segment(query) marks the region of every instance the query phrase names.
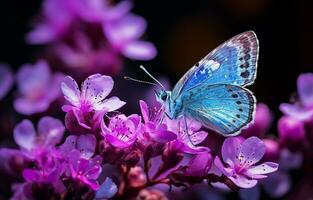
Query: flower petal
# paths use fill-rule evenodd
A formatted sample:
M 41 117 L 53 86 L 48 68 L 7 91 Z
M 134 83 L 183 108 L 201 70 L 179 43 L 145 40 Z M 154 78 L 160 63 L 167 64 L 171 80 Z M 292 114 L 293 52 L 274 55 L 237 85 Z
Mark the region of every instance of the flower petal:
M 237 175 L 235 179 L 235 177 L 227 177 L 230 179 L 239 187 L 242 188 L 250 188 L 254 187 L 257 183 L 258 182 L 257 180 L 249 179 L 244 176 L 240 175 Z
M 132 137 L 130 140 L 126 141 L 127 142 L 121 140 L 114 136 L 109 134 L 105 135 L 106 140 L 111 144 L 116 147 L 120 148 L 124 148 L 128 147 L 132 145 L 136 139 L 136 137 Z
M 157 52 L 156 48 L 155 47 L 152 43 L 143 41 L 134 41 L 130 43 L 129 43 L 123 47 L 122 52 L 123 55 L 131 59 L 138 60 L 150 60 L 154 58 L 156 56 Z
M 41 180 L 42 178 L 38 172 L 38 171 L 30 169 L 26 169 L 24 170 L 23 171 L 23 176 L 26 181 L 31 182 L 36 182 Z
M 241 154 L 239 157 L 240 163 L 243 164 L 247 164 L 250 166 L 261 160 L 261 159 L 265 153 L 266 149 L 265 145 L 262 140 L 254 136 L 247 139 L 242 143 L 241 148 Z M 240 156 L 243 156 L 243 158 L 240 158 Z
M 110 178 L 106 178 L 106 179 L 100 186 L 97 192 L 96 193 L 95 198 L 98 199 L 108 199 L 113 197 L 116 193 L 118 189 L 115 183 Z
M 266 174 L 274 172 L 278 170 L 278 166 L 280 166 L 276 163 L 272 162 L 265 162 L 265 163 L 249 168 L 248 173 L 253 175 L 254 174 L 259 175 Z
M 214 164 L 223 174 L 227 176 L 231 176 L 232 174 L 232 170 L 227 169 L 224 165 L 221 160 L 217 155 L 214 160 Z
M 90 76 L 83 82 L 82 87 L 82 93 L 81 97 L 89 102 L 97 104 L 97 102 L 100 102 L 112 91 L 114 83 L 112 78 L 109 76 L 98 74 L 94 74 Z
M 279 108 L 284 114 L 290 116 L 294 118 L 302 121 L 306 121 L 312 118 L 313 116 L 313 109 L 309 109 L 304 107 L 300 107 L 299 105 L 295 104 L 282 103 Z
M 68 76 L 66 76 L 61 84 L 61 89 L 64 95 L 65 99 L 71 103 L 73 105 L 78 106 L 80 101 L 80 93 L 79 88 L 77 83 L 72 77 Z
M 14 139 L 15 141 L 19 146 L 28 150 L 31 150 L 35 145 L 36 134 L 35 129 L 31 121 L 29 120 L 23 120 L 21 123 L 17 124 L 15 128 L 14 129 Z
M 80 152 L 81 153 L 81 157 L 84 158 L 88 159 L 92 157 L 95 151 L 96 145 L 96 139 L 93 135 L 89 134 L 85 134 L 87 135 L 82 135 L 77 138 L 77 148 Z
M 278 171 L 262 181 L 262 185 L 265 191 L 271 198 L 276 198 L 274 199 L 280 198 L 286 194 L 290 189 L 292 184 L 291 179 L 288 173 L 282 172 L 283 171 Z
M 139 102 L 142 116 L 144 120 L 145 123 L 148 123 L 149 121 L 149 108 L 146 102 L 142 100 L 139 101 Z
M 110 98 L 103 100 L 105 101 L 99 102 L 94 104 L 94 109 L 98 111 L 100 111 L 102 110 L 106 112 L 110 112 L 116 110 L 120 108 L 126 104 L 126 102 L 122 101 L 117 97 L 110 97 Z
M 299 96 L 301 101 L 304 106 L 309 107 L 313 106 L 313 73 L 304 73 L 306 74 L 301 74 L 298 78 L 297 83 Z
M 61 142 L 65 129 L 61 121 L 55 118 L 49 117 L 42 117 L 38 124 L 38 132 L 42 143 L 48 145 L 53 145 L 53 146 Z
M 35 100 L 24 98 L 17 98 L 14 102 L 14 109 L 18 112 L 25 115 L 30 115 L 46 111 L 49 107 L 51 102 L 51 100 L 45 97 L 46 98 L 38 99 L 40 100 Z
M 229 137 L 231 138 L 226 138 L 222 146 L 222 157 L 225 163 L 230 164 L 228 165 L 233 166 L 234 164 L 234 162 L 239 155 L 240 153 L 240 147 L 243 141 L 244 140 L 240 137 Z

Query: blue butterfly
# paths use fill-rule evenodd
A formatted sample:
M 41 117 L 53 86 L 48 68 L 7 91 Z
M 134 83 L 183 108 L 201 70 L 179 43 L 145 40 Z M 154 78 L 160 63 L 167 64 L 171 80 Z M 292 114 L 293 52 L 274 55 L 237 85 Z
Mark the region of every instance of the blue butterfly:
M 241 129 L 247 126 L 253 120 L 256 103 L 253 93 L 244 87 L 253 84 L 256 77 L 259 45 L 256 35 L 253 31 L 247 31 L 232 38 L 220 45 L 192 67 L 178 82 L 172 91 L 161 90 L 156 92 L 157 100 L 162 103 L 165 108 L 165 114 L 171 119 L 186 118 L 192 119 L 198 121 L 204 126 L 224 136 L 231 136 L 238 135 Z

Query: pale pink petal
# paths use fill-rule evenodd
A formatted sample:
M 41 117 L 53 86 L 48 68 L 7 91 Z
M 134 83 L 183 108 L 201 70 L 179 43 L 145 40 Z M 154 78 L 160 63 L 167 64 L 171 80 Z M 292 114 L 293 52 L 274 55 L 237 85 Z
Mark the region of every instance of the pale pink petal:
M 208 132 L 204 131 L 197 131 L 199 132 L 195 132 L 190 135 L 189 136 L 190 140 L 191 140 L 193 145 L 197 145 L 204 141 L 207 137 L 208 136 Z
M 37 100 L 33 100 L 25 98 L 18 98 L 14 100 L 14 104 L 13 105 L 15 110 L 20 113 L 26 115 L 31 115 L 37 113 L 43 112 L 47 110 L 49 108 L 51 101 L 49 98 L 48 100 L 46 96 L 45 98 Z
M 300 97 L 300 99 L 304 106 L 309 107 L 313 106 L 313 73 L 308 73 L 304 74 L 301 74 L 298 78 L 297 83 L 298 89 L 298 93 Z
M 112 78 L 109 76 L 98 74 L 94 74 L 90 76 L 83 82 L 82 87 L 82 98 L 92 103 L 98 104 L 96 103 L 100 102 L 112 91 L 114 83 Z
M 15 128 L 14 129 L 14 139 L 15 141 L 19 146 L 28 150 L 30 150 L 34 147 L 35 143 L 36 135 L 35 129 L 31 121 L 29 120 L 23 120 L 21 123 L 17 124 Z
M 131 146 L 136 139 L 134 136 L 131 140 L 130 140 L 126 142 L 123 141 L 112 135 L 108 134 L 106 135 L 105 136 L 106 140 L 111 144 L 116 147 L 121 148 L 125 148 Z
M 249 179 L 244 176 L 240 175 L 237 175 L 236 178 L 232 177 L 227 177 L 230 179 L 239 187 L 242 188 L 251 188 L 255 186 L 256 186 L 257 182 L 258 182 L 257 180 Z
M 218 169 L 219 170 L 225 175 L 227 176 L 231 176 L 232 174 L 232 170 L 226 168 L 219 157 L 217 155 L 214 160 L 214 164 Z
M 142 115 L 143 118 L 145 123 L 148 123 L 150 121 L 149 116 L 149 108 L 145 101 L 141 100 L 139 102 Z
M 143 41 L 135 41 L 131 42 L 126 44 L 128 45 L 123 46 L 122 50 L 121 50 L 123 55 L 131 59 L 138 60 L 150 60 L 154 58 L 156 56 L 157 52 L 155 47 L 152 43 Z
M 103 30 L 110 43 L 112 43 L 115 47 L 119 48 L 123 46 L 126 43 L 139 38 L 144 32 L 146 28 L 146 21 L 141 17 L 133 15 L 128 15 L 118 20 L 116 20 L 111 23 L 105 23 L 103 27 Z
M 109 21 L 113 20 L 117 20 L 122 17 L 129 13 L 129 12 L 133 6 L 132 2 L 128 0 L 124 1 L 122 1 L 115 5 L 110 7 L 107 4 L 107 8 L 108 7 L 105 13 L 105 20 Z
M 117 97 L 111 97 L 109 98 L 104 100 L 104 101 L 97 103 L 94 104 L 94 109 L 98 111 L 104 110 L 102 111 L 110 112 L 116 110 L 120 108 L 126 104 L 126 102 L 122 101 Z
M 239 157 L 240 163 L 243 164 L 250 166 L 261 160 L 261 159 L 265 153 L 266 149 L 265 145 L 262 140 L 254 136 L 245 140 L 242 144 L 241 149 L 241 153 Z M 242 159 L 241 157 L 242 155 Z
M 79 88 L 77 83 L 72 77 L 68 76 L 66 76 L 61 84 L 61 89 L 64 95 L 65 99 L 71 103 L 73 105 L 78 106 L 80 101 L 80 93 Z
M 252 167 L 249 168 L 248 173 L 251 174 L 255 174 L 259 175 L 266 174 L 274 172 L 278 170 L 278 166 L 280 166 L 276 163 L 270 162 L 267 162 L 263 163 L 259 165 Z
M 87 134 L 86 135 L 82 135 L 77 138 L 77 148 L 80 152 L 83 159 L 84 158 L 88 159 L 92 157 L 95 151 L 96 145 L 96 139 L 93 135 Z
M 284 114 L 292 117 L 296 119 L 298 119 L 302 121 L 306 121 L 312 119 L 313 117 L 313 108 L 306 108 L 299 105 L 295 104 L 282 103 L 279 108 Z
M 234 161 L 236 160 L 240 153 L 240 147 L 243 141 L 244 140 L 240 137 L 229 137 L 231 138 L 226 138 L 222 146 L 222 157 L 225 163 L 229 164 L 230 166 L 234 166 Z
M 41 139 L 42 144 L 45 145 L 55 145 L 61 142 L 65 129 L 61 121 L 55 118 L 49 117 L 43 117 L 38 123 L 38 132 Z

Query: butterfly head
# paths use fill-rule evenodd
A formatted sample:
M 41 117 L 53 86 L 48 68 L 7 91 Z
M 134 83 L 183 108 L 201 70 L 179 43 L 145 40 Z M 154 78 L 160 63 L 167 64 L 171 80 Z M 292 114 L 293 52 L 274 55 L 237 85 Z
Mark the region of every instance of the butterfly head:
M 155 93 L 157 101 L 161 103 L 166 103 L 169 99 L 171 93 L 169 91 L 161 90 L 159 91 L 155 90 Z

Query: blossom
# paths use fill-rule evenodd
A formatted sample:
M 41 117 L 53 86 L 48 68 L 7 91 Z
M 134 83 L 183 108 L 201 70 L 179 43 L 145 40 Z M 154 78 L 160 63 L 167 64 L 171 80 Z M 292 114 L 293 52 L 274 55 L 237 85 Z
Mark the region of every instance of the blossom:
M 208 173 L 211 168 L 213 160 L 212 157 L 211 153 L 208 151 L 204 151 L 194 155 L 194 156 L 189 162 L 186 169 L 185 173 L 186 175 L 195 176 L 200 176 L 198 177 L 204 176 Z
M 118 20 L 113 21 L 103 24 L 103 30 L 106 36 L 113 47 L 119 52 L 126 57 L 133 59 L 144 60 L 150 60 L 156 56 L 156 50 L 153 44 L 149 42 L 141 41 L 139 39 L 144 33 L 147 25 L 145 20 L 141 17 L 131 14 L 129 14 Z
M 0 99 L 4 98 L 5 96 L 11 88 L 13 84 L 14 80 L 14 77 L 12 72 L 7 65 L 3 64 L 0 64 Z
M 57 119 L 48 116 L 40 119 L 38 123 L 37 134 L 35 128 L 30 120 L 24 120 L 15 126 L 14 131 L 14 138 L 15 142 L 19 145 L 22 151 L 27 157 L 34 158 L 38 155 L 46 150 L 51 148 L 61 142 L 64 132 L 64 127 L 61 121 Z
M 284 114 L 302 121 L 306 121 L 311 119 L 313 115 L 313 73 L 306 73 L 300 75 L 297 80 L 297 88 L 299 97 L 299 101 L 294 104 L 283 103 L 280 105 L 280 109 Z
M 251 137 L 243 141 L 237 137 L 232 137 L 225 140 L 222 147 L 222 153 L 223 161 L 227 164 L 226 168 L 218 156 L 215 158 L 214 163 L 221 172 L 230 179 L 238 186 L 242 188 L 251 188 L 255 186 L 259 180 L 267 177 L 265 174 L 271 173 L 277 171 L 278 167 L 277 163 L 270 162 L 266 162 L 255 166 L 256 163 L 261 160 L 265 152 L 265 145 L 261 140 L 256 137 Z
M 166 124 L 166 123 L 161 122 L 162 114 L 163 116 L 163 112 L 160 108 L 159 111 L 156 107 L 150 108 L 149 107 L 144 101 L 140 100 L 140 107 L 143 119 L 142 130 L 140 135 L 138 136 L 141 138 L 141 142 L 144 143 L 148 143 L 152 141 L 153 141 L 161 143 L 165 143 L 173 140 L 177 138 L 177 135 L 173 132 L 169 130 Z
M 134 114 L 127 117 L 124 115 L 118 115 L 111 118 L 110 119 L 108 126 L 104 124 L 103 122 L 101 127 L 102 129 L 102 135 L 104 136 L 105 140 L 111 144 L 116 147 L 123 148 L 125 148 L 131 146 L 136 140 L 140 130 L 140 127 L 141 119 L 138 115 Z
M 284 116 L 280 118 L 278 122 L 278 128 L 279 138 L 282 144 L 297 144 L 297 143 L 301 144 L 302 140 L 303 142 L 306 137 L 306 134 L 305 127 L 303 122 L 296 118 L 293 118 L 289 116 Z
M 73 111 L 74 114 L 79 124 L 83 127 L 90 129 L 87 121 L 91 112 L 95 112 L 101 115 L 102 114 L 116 110 L 123 106 L 126 103 L 122 101 L 117 97 L 112 97 L 108 99 L 105 99 L 110 92 L 113 88 L 113 81 L 111 77 L 104 75 L 99 74 L 95 74 L 90 76 L 83 82 L 81 87 L 81 91 L 79 90 L 77 82 L 70 76 L 66 76 L 61 84 L 61 88 L 65 98 L 72 105 L 66 105 L 61 108 L 66 112 Z
M 52 102 L 58 98 L 60 94 L 60 90 L 59 85 L 63 77 L 63 75 L 59 73 L 51 74 L 48 64 L 43 60 L 39 60 L 35 65 L 27 64 L 23 65 L 17 74 L 17 83 L 20 96 L 14 102 L 14 107 L 17 112 L 27 115 L 31 115 L 37 113 L 43 112 L 47 110 Z

